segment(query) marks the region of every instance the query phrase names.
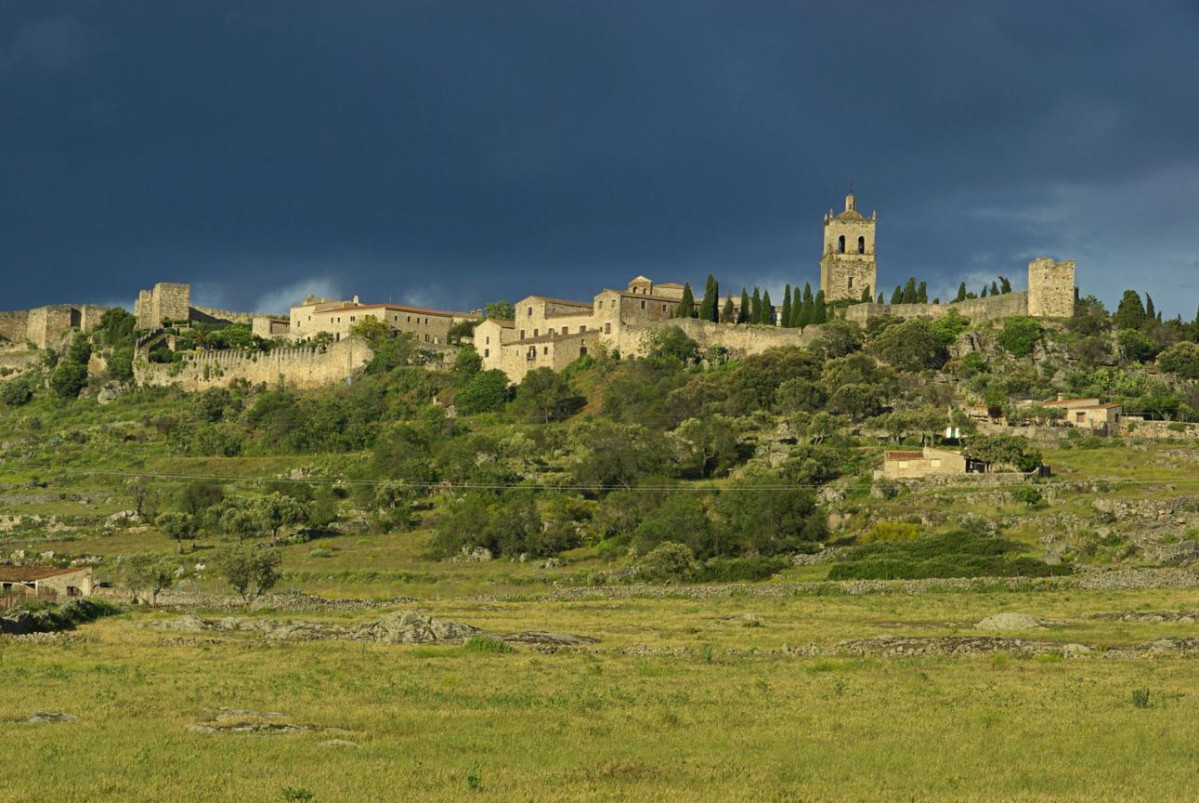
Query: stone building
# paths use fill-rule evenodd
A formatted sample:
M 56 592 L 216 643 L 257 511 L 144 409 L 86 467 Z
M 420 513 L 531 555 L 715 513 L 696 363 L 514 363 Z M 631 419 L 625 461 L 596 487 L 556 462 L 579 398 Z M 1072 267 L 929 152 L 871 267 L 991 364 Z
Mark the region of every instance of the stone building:
M 0 594 L 27 594 L 31 596 L 58 596 L 65 597 L 86 596 L 92 593 L 96 585 L 90 568 L 60 568 L 41 566 L 17 566 L 5 565 L 0 567 Z
M 823 255 L 820 263 L 821 287 L 828 302 L 844 299 L 859 301 L 867 290 L 871 299 L 877 292 L 877 271 L 875 249 L 876 211 L 868 219 L 857 211 L 855 194 L 851 190 L 845 199 L 845 209 L 836 215 L 830 210 L 824 218 L 824 234 Z
M 264 339 L 283 338 L 288 336 L 290 329 L 289 319 L 270 315 L 254 315 L 251 324 L 252 334 Z
M 884 453 L 882 476 L 888 479 L 910 479 L 921 478 L 933 475 L 951 475 L 964 474 L 968 471 L 966 458 L 958 452 L 927 447 L 919 451 L 888 451 Z
M 430 344 L 445 344 L 453 324 L 475 318 L 465 313 L 458 313 L 396 304 L 363 304 L 356 297 L 350 301 L 310 298 L 290 310 L 287 336 L 293 340 L 307 340 L 322 332 L 330 333 L 337 341 L 347 336 L 354 325 L 371 318 L 383 321 L 395 330 L 412 334 L 418 342 Z
M 1064 410 L 1065 414 L 1063 421 L 1068 426 L 1099 435 L 1119 435 L 1122 413 L 1122 405 L 1113 403 L 1100 403 L 1099 398 L 1084 398 L 1068 399 L 1060 398 L 1053 401 L 1043 403 L 1042 407 Z

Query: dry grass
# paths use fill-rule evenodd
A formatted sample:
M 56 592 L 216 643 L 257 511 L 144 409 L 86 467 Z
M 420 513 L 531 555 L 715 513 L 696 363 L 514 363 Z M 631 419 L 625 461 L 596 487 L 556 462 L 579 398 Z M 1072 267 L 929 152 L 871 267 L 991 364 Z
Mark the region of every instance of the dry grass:
M 875 660 L 789 657 L 778 652 L 784 643 L 830 645 L 841 639 L 886 634 L 940 635 L 966 631 L 969 622 L 1006 609 L 1067 621 L 1035 637 L 1094 643 L 1122 643 L 1195 633 L 1198 625 L 1130 624 L 1088 619 L 1096 611 L 1193 607 L 1195 592 L 1160 591 L 1116 593 L 965 594 L 812 598 L 483 603 L 460 599 L 423 603 L 422 610 L 497 631 L 547 629 L 598 636 L 602 643 L 579 653 L 486 653 L 455 647 L 416 647 L 337 643 L 263 645 L 249 638 L 220 634 L 220 643 L 175 643 L 178 636 L 141 627 L 153 614 L 136 614 L 84 627 L 85 642 L 66 646 L 0 641 L 0 719 L 22 719 L 33 709 L 80 714 L 82 722 L 0 728 L 0 798 L 7 800 L 281 800 L 284 788 L 310 790 L 315 800 L 480 799 L 1056 799 L 1187 799 L 1199 793 L 1193 767 L 1199 662 L 1178 659 L 1037 661 L 1006 658 Z M 287 722 L 349 730 L 270 736 L 189 733 L 185 728 L 225 707 L 281 712 Z M 764 627 L 747 628 L 717 618 L 751 611 L 763 616 Z M 1150 708 L 1137 708 L 1132 691 L 1151 689 Z M 356 742 L 358 749 L 323 745 L 330 737 Z

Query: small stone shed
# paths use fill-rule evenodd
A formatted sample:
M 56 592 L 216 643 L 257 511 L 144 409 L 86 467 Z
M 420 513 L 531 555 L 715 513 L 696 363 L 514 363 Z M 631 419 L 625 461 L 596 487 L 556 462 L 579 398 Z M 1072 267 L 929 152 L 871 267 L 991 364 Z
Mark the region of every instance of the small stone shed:
M 91 568 L 60 568 L 41 566 L 0 566 L 0 594 L 56 595 L 62 597 L 88 596 L 92 593 L 96 585 Z
M 944 475 L 965 474 L 967 470 L 967 461 L 963 455 L 954 451 L 925 447 L 919 451 L 888 451 L 884 453 L 882 476 L 888 479 L 905 479 L 920 478 L 932 475 Z

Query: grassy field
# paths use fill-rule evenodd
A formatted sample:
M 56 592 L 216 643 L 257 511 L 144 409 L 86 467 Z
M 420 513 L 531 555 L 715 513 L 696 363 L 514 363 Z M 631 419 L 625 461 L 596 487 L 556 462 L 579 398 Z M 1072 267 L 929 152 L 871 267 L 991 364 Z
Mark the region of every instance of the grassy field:
M 168 613 L 133 613 L 81 627 L 81 641 L 45 644 L 0 640 L 0 719 L 13 721 L 0 729 L 0 800 L 78 800 L 315 800 L 492 799 L 497 800 L 658 799 L 831 800 L 894 799 L 1016 800 L 1193 799 L 1199 792 L 1196 773 L 1199 662 L 1183 659 L 1017 659 L 1003 653 L 971 658 L 796 658 L 782 652 L 783 644 L 832 646 L 844 639 L 884 635 L 968 634 L 974 621 L 1000 611 L 1021 611 L 1065 624 L 1020 636 L 1097 645 L 1139 643 L 1163 637 L 1199 635 L 1197 624 L 1112 622 L 1089 617 L 1106 611 L 1188 609 L 1199 603 L 1193 590 L 824 597 L 590 600 L 572 603 L 428 601 L 419 610 L 498 632 L 539 629 L 595 636 L 600 643 L 573 651 L 488 653 L 457 646 L 411 646 L 326 642 L 265 644 L 242 634 L 201 634 L 193 640 L 144 626 Z M 281 713 L 285 722 L 349 731 L 263 736 L 188 732 L 222 707 Z M 33 709 L 73 713 L 81 721 L 39 725 L 19 724 Z M 761 616 L 761 626 L 747 627 L 736 617 L 748 612 Z M 1147 708 L 1133 701 L 1137 689 L 1150 690 Z M 358 745 L 326 745 L 331 738 Z

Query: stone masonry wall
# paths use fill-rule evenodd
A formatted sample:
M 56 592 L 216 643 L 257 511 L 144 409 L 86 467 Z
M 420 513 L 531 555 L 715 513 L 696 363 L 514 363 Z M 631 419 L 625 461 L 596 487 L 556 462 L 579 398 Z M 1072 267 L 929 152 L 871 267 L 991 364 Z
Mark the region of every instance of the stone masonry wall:
M 0 312 L 0 337 L 16 343 L 22 343 L 27 340 L 28 324 L 28 318 L 29 314 L 27 310 Z
M 1035 317 L 1048 317 L 1067 318 L 1073 316 L 1077 292 L 1075 282 L 1075 262 L 1070 260 L 1058 262 L 1048 258 L 1038 258 L 1029 264 L 1029 299 L 1028 304 L 1029 314 Z
M 222 323 L 252 325 L 254 317 L 252 313 L 239 312 L 199 306 L 191 306 L 189 310 L 189 320 L 204 323 Z
M 1007 294 L 944 304 L 890 304 L 864 303 L 852 305 L 846 309 L 846 319 L 864 325 L 871 319 L 886 315 L 891 315 L 907 319 L 916 318 L 939 318 L 952 309 L 976 323 L 1019 315 L 1028 314 L 1028 293 L 1024 291 L 1015 291 Z
M 627 325 L 622 327 L 620 339 L 616 345 L 622 355 L 635 356 L 645 356 L 649 351 L 652 333 L 666 326 L 675 325 L 697 342 L 702 352 L 713 346 L 722 346 L 738 357 L 759 354 L 773 347 L 804 346 L 815 342 L 820 338 L 821 329 L 820 325 L 812 325 L 803 329 L 714 323 L 697 319 L 673 319 L 664 322 L 638 325 Z
M 219 352 L 206 352 L 185 356 L 181 365 L 154 364 L 139 360 L 134 365 L 135 380 L 140 384 L 159 386 L 179 385 L 185 391 L 196 391 L 214 387 L 227 387 L 237 380 L 245 380 L 253 384 L 263 383 L 297 389 L 317 388 L 345 381 L 366 365 L 374 355 L 371 349 L 360 340 L 349 338 L 330 345 L 323 350 L 303 347 L 273 350 L 269 353 Z

